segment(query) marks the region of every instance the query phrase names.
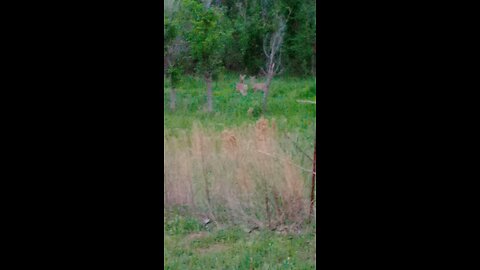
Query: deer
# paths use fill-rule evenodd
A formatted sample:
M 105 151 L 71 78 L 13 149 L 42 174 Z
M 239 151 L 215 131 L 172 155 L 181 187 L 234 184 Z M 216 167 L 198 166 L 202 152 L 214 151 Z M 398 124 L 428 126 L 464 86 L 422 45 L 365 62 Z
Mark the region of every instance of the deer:
M 236 90 L 240 92 L 243 96 L 245 96 L 247 95 L 248 85 L 244 83 L 244 82 L 246 75 L 240 75 L 240 83 L 237 83 L 236 86 Z
M 267 91 L 267 84 L 265 83 L 256 83 L 255 80 L 256 80 L 255 76 L 251 76 L 250 78 L 253 90 L 254 90 L 254 92 L 260 91 L 264 92 Z

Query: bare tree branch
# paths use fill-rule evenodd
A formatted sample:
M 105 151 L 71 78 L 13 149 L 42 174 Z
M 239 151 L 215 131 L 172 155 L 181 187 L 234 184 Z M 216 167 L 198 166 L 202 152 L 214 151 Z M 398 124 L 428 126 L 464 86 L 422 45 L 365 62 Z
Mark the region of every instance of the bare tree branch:
M 184 40 L 179 36 L 177 36 L 173 42 L 168 46 L 166 58 L 167 64 L 169 67 L 173 65 L 176 61 L 180 55 L 182 53 L 188 50 L 186 41 Z
M 267 74 L 267 72 L 262 68 L 260 68 L 263 75 L 266 76 Z
M 279 52 L 278 63 L 276 72 L 278 72 L 278 70 L 279 70 L 281 66 L 282 54 L 280 53 Z
M 267 58 L 269 57 L 269 53 L 267 52 L 267 48 L 266 46 L 268 38 L 268 36 L 265 36 L 264 38 L 263 47 L 264 53 Z
M 213 0 L 204 0 L 201 2 L 203 2 L 206 9 L 209 9 L 211 5 L 212 1 Z
M 306 172 L 311 172 L 311 170 L 304 168 L 292 162 L 287 159 L 279 157 L 269 153 L 258 150 L 257 151 L 257 152 L 271 157 L 278 160 L 284 161 L 302 170 Z
M 298 150 L 306 157 L 311 161 L 313 162 L 313 158 L 311 157 L 306 153 L 305 152 L 291 137 L 288 134 L 286 135 L 297 149 Z
M 289 7 L 286 8 L 289 10 L 289 13 L 287 17 L 286 22 L 288 22 L 290 18 L 292 11 L 293 10 Z
M 297 100 L 298 103 L 313 104 L 317 105 L 316 104 L 316 101 L 301 100 Z
M 178 0 L 164 0 L 164 16 L 170 20 L 179 9 L 180 3 Z

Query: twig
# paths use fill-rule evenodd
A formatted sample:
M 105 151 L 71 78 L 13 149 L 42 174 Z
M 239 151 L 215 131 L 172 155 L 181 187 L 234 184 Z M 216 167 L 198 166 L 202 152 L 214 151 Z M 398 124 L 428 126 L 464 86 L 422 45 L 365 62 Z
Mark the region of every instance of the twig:
M 301 100 L 297 100 L 298 103 L 301 103 L 314 104 L 316 105 L 316 101 Z
M 311 173 L 312 171 L 313 170 L 306 169 L 287 160 L 288 159 L 283 159 L 279 157 L 273 155 L 262 151 L 257 150 L 257 152 L 258 152 L 271 157 L 277 159 L 285 161 L 290 164 L 304 171 Z
M 313 162 L 313 160 L 309 155 L 305 153 L 303 149 L 301 149 L 291 137 L 287 135 L 286 134 L 287 138 L 289 138 L 297 149 L 298 150 L 308 158 L 309 160 Z

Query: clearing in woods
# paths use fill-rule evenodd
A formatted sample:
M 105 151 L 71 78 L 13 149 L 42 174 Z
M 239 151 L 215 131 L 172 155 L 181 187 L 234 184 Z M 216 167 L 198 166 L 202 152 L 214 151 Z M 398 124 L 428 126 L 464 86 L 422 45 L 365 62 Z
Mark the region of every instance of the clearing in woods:
M 308 223 L 311 189 L 313 148 L 315 136 L 316 106 L 303 104 L 297 100 L 316 100 L 315 78 L 299 78 L 277 77 L 272 84 L 267 113 L 263 118 L 261 111 L 262 92 L 254 92 L 250 85 L 246 97 L 235 90 L 239 75 L 231 74 L 219 79 L 213 84 L 214 109 L 211 113 L 204 111 L 205 97 L 205 85 L 201 78 L 183 77 L 177 89 L 175 112 L 169 109 L 169 84 L 164 85 L 164 142 L 165 146 L 164 161 L 165 165 L 164 264 L 165 269 L 315 269 L 316 261 L 315 249 L 316 233 L 315 221 Z M 205 218 L 209 219 L 208 225 L 203 225 Z

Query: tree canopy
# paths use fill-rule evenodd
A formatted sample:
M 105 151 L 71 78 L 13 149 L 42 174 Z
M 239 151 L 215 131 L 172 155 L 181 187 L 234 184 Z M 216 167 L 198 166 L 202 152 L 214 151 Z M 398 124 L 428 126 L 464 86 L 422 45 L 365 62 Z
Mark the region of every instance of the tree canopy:
M 172 53 L 174 58 L 170 66 L 182 66 L 183 73 L 203 73 L 207 72 L 213 75 L 223 69 L 251 74 L 258 74 L 264 66 L 266 58 L 263 50 L 265 38 L 275 32 L 278 22 L 276 18 L 283 17 L 286 22 L 284 41 L 281 51 L 282 57 L 282 66 L 288 74 L 300 76 L 308 76 L 313 74 L 315 68 L 316 12 L 316 1 L 306 0 L 164 0 L 164 47 L 164 55 L 172 61 Z

